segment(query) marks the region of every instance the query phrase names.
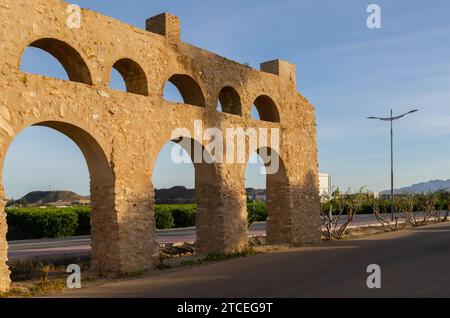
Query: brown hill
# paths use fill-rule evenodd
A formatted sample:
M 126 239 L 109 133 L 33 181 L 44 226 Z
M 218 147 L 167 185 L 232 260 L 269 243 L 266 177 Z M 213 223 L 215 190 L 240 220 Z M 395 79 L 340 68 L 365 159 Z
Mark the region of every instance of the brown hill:
M 186 204 L 195 203 L 195 189 L 189 189 L 183 186 L 177 186 L 167 189 L 156 189 L 155 192 L 156 204 Z M 259 195 L 265 195 L 265 190 L 260 189 L 246 188 L 247 196 L 252 197 Z
M 23 205 L 33 206 L 40 205 L 45 205 L 56 204 L 60 203 L 62 205 L 66 205 L 75 202 L 85 201 L 89 200 L 89 197 L 81 196 L 73 192 L 69 191 L 34 191 L 29 193 L 20 199 L 14 202 Z

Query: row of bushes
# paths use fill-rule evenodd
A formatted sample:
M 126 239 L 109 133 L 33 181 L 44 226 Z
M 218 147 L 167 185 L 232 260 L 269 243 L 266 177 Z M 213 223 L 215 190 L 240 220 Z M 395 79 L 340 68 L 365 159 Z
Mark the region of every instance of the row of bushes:
M 196 212 L 196 204 L 181 204 L 179 205 L 157 205 L 155 211 L 156 228 L 160 229 L 179 228 L 195 226 Z
M 65 237 L 90 234 L 90 222 L 91 208 L 86 206 L 81 207 L 55 208 L 54 207 L 40 208 L 16 208 L 6 209 L 8 228 L 7 240 L 31 239 Z M 155 213 L 156 227 L 160 229 L 178 228 L 195 226 L 196 214 L 196 204 L 181 204 L 179 205 L 157 205 Z M 250 223 L 262 221 L 265 221 L 267 216 L 264 203 L 254 203 L 248 203 L 248 217 Z
M 397 195 L 393 204 L 398 208 L 399 202 L 403 199 L 409 197 L 413 199 L 413 212 L 427 210 L 427 205 L 432 201 L 435 210 L 446 210 L 449 208 L 450 200 L 450 196 L 448 192 L 444 191 L 434 192 L 436 193 L 408 195 Z M 337 196 L 330 200 L 322 202 L 322 211 L 329 214 L 330 208 L 335 215 L 340 214 L 346 215 L 348 212 L 349 206 L 343 203 L 344 199 L 359 194 L 346 194 Z M 372 214 L 374 203 L 383 201 L 384 204 L 389 205 L 393 202 L 389 199 L 381 199 L 375 200 L 367 194 L 357 211 L 357 214 Z
M 157 205 L 155 213 L 156 225 L 158 229 L 181 228 L 195 226 L 196 216 L 196 204 L 183 204 L 181 205 Z M 266 221 L 267 216 L 265 203 L 261 202 L 248 202 L 247 205 L 248 219 L 249 223 Z
M 55 208 L 51 207 L 49 208 L 14 208 L 6 210 L 8 229 L 7 240 L 65 237 L 77 235 L 86 235 L 90 233 L 90 207 Z
M 334 200 L 327 201 L 322 203 L 322 211 L 326 213 L 330 212 L 330 207 L 332 210 L 333 214 L 340 214 L 340 209 L 343 209 L 342 214 L 346 215 L 347 213 L 348 215 L 348 207 L 345 206 L 333 199 Z M 372 214 L 373 212 L 373 204 L 370 202 L 364 202 L 359 209 L 358 208 L 357 214 Z

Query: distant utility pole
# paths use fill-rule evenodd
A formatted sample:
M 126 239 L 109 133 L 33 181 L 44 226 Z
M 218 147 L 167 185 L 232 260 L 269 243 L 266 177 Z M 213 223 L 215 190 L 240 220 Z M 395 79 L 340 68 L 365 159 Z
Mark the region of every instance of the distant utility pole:
M 381 117 L 368 117 L 368 119 L 376 119 L 384 121 L 389 121 L 390 123 L 390 134 L 391 156 L 391 198 L 392 202 L 391 207 L 391 220 L 394 221 L 394 216 L 395 212 L 394 207 L 394 180 L 393 159 L 393 121 L 401 118 L 407 115 L 418 111 L 417 109 L 413 110 L 410 111 L 399 116 L 393 116 L 393 112 L 391 108 L 390 113 L 390 117 L 385 118 Z

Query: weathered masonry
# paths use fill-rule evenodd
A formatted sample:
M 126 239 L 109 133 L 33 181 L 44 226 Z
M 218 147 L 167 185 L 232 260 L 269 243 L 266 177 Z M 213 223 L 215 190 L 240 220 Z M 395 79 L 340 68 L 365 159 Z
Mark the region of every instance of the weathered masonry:
M 320 239 L 316 132 L 314 107 L 296 91 L 296 67 L 280 59 L 261 64 L 261 71 L 231 61 L 180 41 L 180 20 L 167 13 L 148 19 L 145 31 L 87 10 L 82 10 L 81 28 L 68 28 L 67 3 L 57 0 L 0 0 L 0 161 L 2 165 L 10 143 L 26 127 L 34 125 L 50 127 L 68 136 L 79 146 L 87 162 L 91 180 L 93 265 L 101 272 L 129 272 L 153 267 L 158 259 L 158 247 L 155 242 L 154 193 L 151 181 L 153 167 L 160 150 L 171 138 L 172 131 L 180 126 L 193 130 L 195 120 L 202 120 L 205 127 L 280 128 L 280 168 L 276 174 L 267 175 L 268 241 L 277 243 L 304 244 Z M 246 199 L 245 188 L 245 163 L 208 163 L 195 164 L 197 210 L 197 247 L 200 253 L 219 252 L 227 253 L 244 249 L 247 243 Z M 29 46 L 45 50 L 59 60 L 68 74 L 69 82 L 21 72 L 20 67 L 22 53 Z M 0 291 L 6 290 L 10 283 L 7 261 L 6 220 L 2 199 L 0 218 Z M 163 90 L 168 80 L 177 87 L 185 100 L 181 105 L 164 101 Z M 110 72 L 113 67 L 125 78 L 127 93 L 109 89 Z M 252 120 L 250 111 L 253 104 L 258 108 L 261 120 Z M 217 112 L 218 99 L 224 111 Z M 191 140 L 204 146 L 204 140 Z M 4 190 L 0 185 L 0 194 L 4 199 Z

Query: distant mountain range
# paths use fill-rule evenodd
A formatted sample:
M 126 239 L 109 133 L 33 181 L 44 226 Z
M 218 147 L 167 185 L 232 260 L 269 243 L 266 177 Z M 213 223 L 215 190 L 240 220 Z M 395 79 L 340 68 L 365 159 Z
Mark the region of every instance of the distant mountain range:
M 34 206 L 49 205 L 77 205 L 81 204 L 84 205 L 90 203 L 90 196 L 82 196 L 70 191 L 33 191 L 18 200 L 10 201 L 8 205 Z M 176 186 L 169 189 L 155 189 L 155 199 L 157 204 L 184 204 L 195 203 L 195 189 L 189 189 L 183 186 Z M 246 190 L 248 196 L 252 197 L 265 194 L 265 190 L 249 188 Z
M 189 189 L 183 186 L 176 186 L 169 189 L 155 189 L 155 200 L 157 204 L 186 204 L 195 203 L 195 189 Z
M 404 187 L 394 190 L 394 194 L 413 194 L 433 192 L 440 191 L 450 191 L 450 179 L 446 180 L 432 180 L 411 185 L 411 186 Z M 389 194 L 391 190 L 385 190 L 379 193 L 382 194 Z
M 169 189 L 155 189 L 155 199 L 157 204 L 184 204 L 195 203 L 195 189 L 189 189 L 183 186 L 176 186 Z M 253 198 L 259 196 L 265 195 L 265 190 L 259 189 L 247 188 L 246 190 L 247 196 Z

